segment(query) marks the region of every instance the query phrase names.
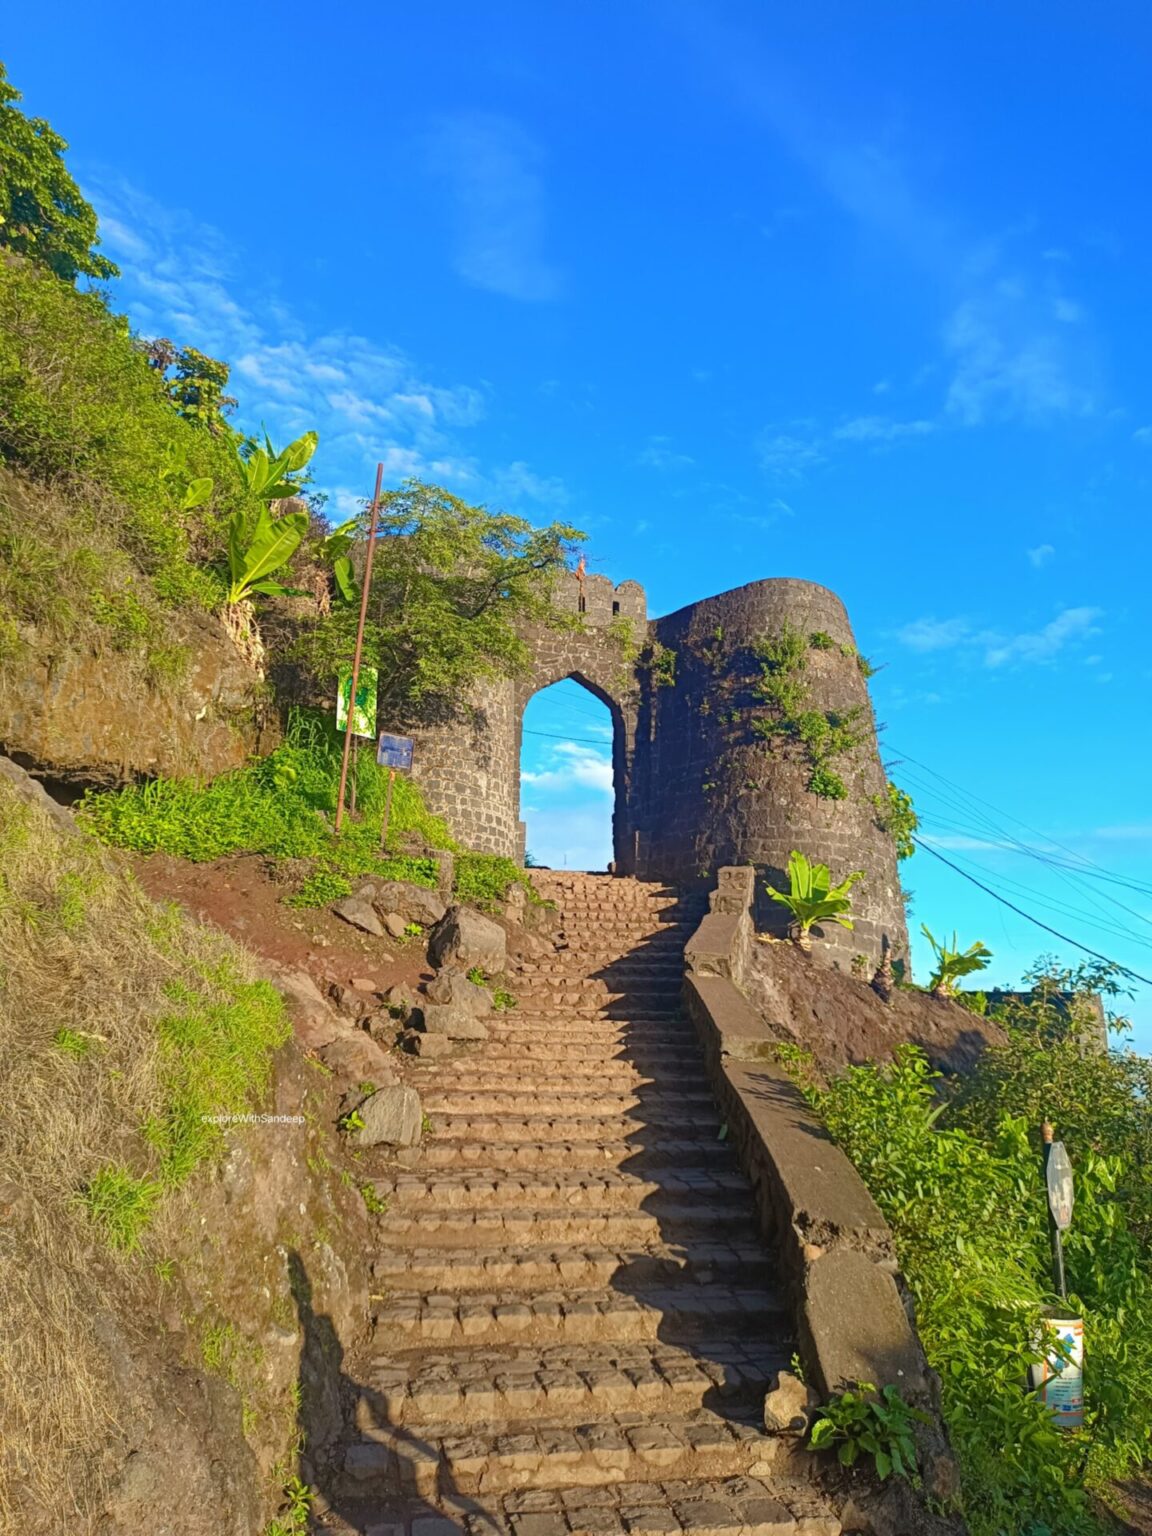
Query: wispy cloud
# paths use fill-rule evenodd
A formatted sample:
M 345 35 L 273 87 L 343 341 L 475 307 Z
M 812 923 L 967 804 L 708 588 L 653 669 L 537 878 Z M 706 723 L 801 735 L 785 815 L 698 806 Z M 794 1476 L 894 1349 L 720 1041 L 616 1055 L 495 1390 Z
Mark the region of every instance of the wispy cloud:
M 979 284 L 978 292 L 962 301 L 952 313 L 944 329 L 944 345 L 954 369 L 945 400 L 945 412 L 965 426 L 978 426 L 990 420 L 1021 419 L 1037 421 L 1059 417 L 1092 414 L 1096 407 L 1094 392 L 1084 378 L 1085 366 L 1050 317 L 1040 312 L 1044 300 L 1021 281 L 995 277 Z
M 896 634 L 897 640 L 910 649 L 922 653 L 962 649 L 979 654 L 985 666 L 995 669 L 1013 665 L 1050 663 L 1068 647 L 1098 634 L 1103 611 L 1097 607 L 1081 606 L 1062 610 L 1048 623 L 1035 630 L 1008 634 L 989 627 L 976 627 L 968 618 L 959 617 L 942 620 L 931 617 L 916 620 L 902 627 Z
M 922 437 L 937 431 L 938 423 L 928 419 L 896 420 L 877 415 L 865 415 L 847 420 L 832 430 L 832 438 L 841 441 L 870 444 L 889 444 L 904 438 Z
M 761 435 L 757 447 L 761 466 L 772 478 L 788 481 L 802 480 L 807 473 L 824 462 L 825 454 L 817 441 L 811 437 L 798 435 L 794 432 L 769 429 Z
M 1015 663 L 1043 663 L 1053 660 L 1070 643 L 1099 633 L 1097 621 L 1102 617 L 1102 609 L 1085 606 L 1063 610 L 1056 618 L 1039 630 L 1018 634 L 998 643 L 990 644 L 985 655 L 986 665 L 994 668 Z
M 528 303 L 556 300 L 563 288 L 561 271 L 546 255 L 546 188 L 543 174 L 544 154 L 539 144 L 513 119 L 492 113 L 463 113 L 440 119 L 428 139 L 428 168 L 447 186 L 453 231 L 455 269 L 465 280 L 481 288 Z
M 649 437 L 648 442 L 637 458 L 637 464 L 664 472 L 685 469 L 693 465 L 695 461 L 692 457 L 673 449 L 671 438 L 661 435 Z
M 236 255 L 220 233 L 186 213 L 160 205 L 120 179 L 90 175 L 107 247 L 124 269 L 116 298 L 128 308 L 135 327 L 145 335 L 166 335 L 229 361 L 242 424 L 251 429 L 264 424 L 276 441 L 315 429 L 321 445 L 314 464 L 321 483 L 329 485 L 332 510 L 338 515 L 354 510 L 370 487 L 375 462 L 382 460 L 389 483 L 413 476 L 445 484 L 467 495 L 559 505 L 565 497 L 563 485 L 522 462 L 483 468 L 466 442 L 467 432 L 484 418 L 490 402 L 485 388 L 433 379 L 398 347 L 347 331 L 312 332 L 270 294 L 245 291 Z
M 1046 543 L 1027 550 L 1027 557 L 1033 567 L 1039 569 L 1049 564 L 1055 555 L 1056 551 L 1053 545 Z
M 610 796 L 613 792 L 613 772 L 610 757 L 607 753 L 576 742 L 562 742 L 555 745 L 550 755 L 552 761 L 550 765 L 538 771 L 523 770 L 521 777 L 523 783 L 530 786 L 535 794 L 568 792 L 575 788 L 589 789 Z
M 902 644 L 915 651 L 926 652 L 951 649 L 965 642 L 971 636 L 971 626 L 967 620 L 959 618 L 943 620 L 928 617 L 916 620 L 902 627 L 897 633 L 897 638 Z
M 1152 444 L 1152 425 L 1139 428 L 1132 433 L 1134 441 L 1144 444 Z

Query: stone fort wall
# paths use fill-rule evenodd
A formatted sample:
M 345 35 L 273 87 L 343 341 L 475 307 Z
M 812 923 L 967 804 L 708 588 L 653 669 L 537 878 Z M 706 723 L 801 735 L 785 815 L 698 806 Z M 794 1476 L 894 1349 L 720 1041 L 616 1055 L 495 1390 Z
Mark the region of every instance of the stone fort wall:
M 784 885 L 783 869 L 793 847 L 830 865 L 834 879 L 861 868 L 867 877 L 854 891 L 854 931 L 828 926 L 823 947 L 845 967 L 857 952 L 877 959 L 885 936 L 897 952 L 907 954 L 907 936 L 894 845 L 878 824 L 874 800 L 886 792 L 868 690 L 854 656 L 838 650 L 855 644 L 845 607 L 833 593 L 811 582 L 767 579 L 703 600 L 649 624 L 644 589 L 632 580 L 615 585 L 600 575 L 562 582 L 556 606 L 582 618 L 579 630 L 541 630 L 529 636 L 533 665 L 525 677 L 484 682 L 444 720 L 418 730 L 414 772 L 431 809 L 444 816 L 464 847 L 524 860 L 519 768 L 524 708 L 536 692 L 563 678 L 574 678 L 607 705 L 614 723 L 614 847 L 617 872 L 685 883 L 709 880 L 720 866 L 752 862 L 758 870 L 758 921 L 779 928 L 784 911 L 763 895 L 764 876 Z M 751 648 L 756 639 L 778 633 L 788 623 L 804 634 L 824 630 L 838 648 L 809 651 L 805 676 L 814 709 L 844 711 L 860 705 L 868 727 L 863 747 L 835 764 L 850 792 L 844 801 L 824 800 L 808 792 L 806 763 L 753 737 L 739 717 L 742 691 L 756 670 Z M 676 652 L 675 685 L 658 688 L 650 669 L 623 643 L 627 632 L 626 619 L 634 642 L 655 641 Z

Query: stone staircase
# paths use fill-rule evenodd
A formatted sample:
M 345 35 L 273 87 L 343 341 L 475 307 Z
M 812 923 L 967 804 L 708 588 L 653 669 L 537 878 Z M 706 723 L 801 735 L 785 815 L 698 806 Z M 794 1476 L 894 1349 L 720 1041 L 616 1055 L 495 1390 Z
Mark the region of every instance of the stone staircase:
M 373 1273 L 376 1354 L 357 1375 L 356 1436 L 345 1448 L 346 1486 L 357 1490 L 328 1525 L 383 1536 L 447 1536 L 451 1532 L 592 1536 L 641 1531 L 655 1536 L 838 1536 L 840 1524 L 798 1466 L 804 1460 L 761 1429 L 763 1396 L 774 1372 L 788 1364 L 793 1348 L 769 1253 L 755 1228 L 750 1192 L 721 1134 L 693 1031 L 679 1011 L 683 945 L 700 912 L 668 888 L 602 876 L 538 872 L 536 887 L 560 909 L 562 947 L 555 956 L 519 967 L 516 1010 L 492 1017 L 491 1040 L 458 1057 L 421 1063 L 414 1071 L 431 1124 L 417 1166 L 376 1179 L 377 1194 L 389 1203 Z

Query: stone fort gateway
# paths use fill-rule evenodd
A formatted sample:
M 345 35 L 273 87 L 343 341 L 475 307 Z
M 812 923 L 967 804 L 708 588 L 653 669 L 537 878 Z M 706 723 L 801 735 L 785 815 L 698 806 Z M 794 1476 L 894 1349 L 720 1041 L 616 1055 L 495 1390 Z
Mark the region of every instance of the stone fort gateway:
M 525 828 L 520 818 L 520 756 L 525 706 L 536 693 L 563 679 L 574 679 L 608 707 L 613 724 L 614 860 L 616 873 L 689 886 L 710 882 L 721 865 L 754 864 L 759 874 L 787 889 L 784 869 L 792 848 L 829 865 L 834 880 L 861 869 L 866 877 L 854 890 L 854 930 L 827 925 L 824 948 L 842 966 L 858 953 L 878 960 L 885 939 L 896 953 L 907 953 L 907 934 L 895 847 L 881 815 L 887 789 L 867 685 L 844 604 L 830 590 L 804 580 L 764 579 L 697 602 L 650 621 L 642 586 L 592 575 L 563 583 L 554 602 L 579 621 L 572 628 L 538 628 L 529 635 L 531 664 L 523 676 L 487 681 L 448 719 L 418 728 L 414 778 L 463 846 L 524 861 Z M 755 730 L 759 647 L 766 638 L 789 633 L 811 643 L 801 665 L 806 710 L 857 722 L 854 746 L 835 762 L 844 797 L 830 799 L 810 790 L 811 761 L 795 743 L 769 739 Z M 758 917 L 778 928 L 773 903 L 763 900 Z

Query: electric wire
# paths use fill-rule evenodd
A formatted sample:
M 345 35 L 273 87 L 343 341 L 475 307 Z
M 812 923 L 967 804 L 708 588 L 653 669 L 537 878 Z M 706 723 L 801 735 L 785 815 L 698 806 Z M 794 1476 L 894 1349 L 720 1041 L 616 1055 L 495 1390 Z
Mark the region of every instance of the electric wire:
M 1117 972 L 1152 987 L 1152 978 L 1143 975 L 1096 951 L 1065 934 L 1061 933 L 1012 903 L 946 857 L 933 847 L 914 835 L 913 840 L 916 844 L 996 900 L 1017 914 L 1053 936 L 1098 959 L 1115 968 Z

